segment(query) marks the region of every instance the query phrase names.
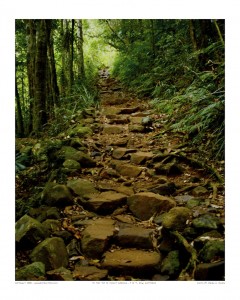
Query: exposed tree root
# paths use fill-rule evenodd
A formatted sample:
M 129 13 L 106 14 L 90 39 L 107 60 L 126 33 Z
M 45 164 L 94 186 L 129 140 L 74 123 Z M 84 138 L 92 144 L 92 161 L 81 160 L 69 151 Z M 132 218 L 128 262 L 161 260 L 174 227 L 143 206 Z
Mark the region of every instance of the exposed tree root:
M 187 265 L 181 272 L 178 278 L 180 280 L 190 280 L 194 278 L 195 270 L 196 270 L 197 258 L 197 252 L 187 241 L 178 231 L 171 231 L 171 233 L 173 236 L 177 238 L 178 242 L 182 245 L 183 245 L 186 250 L 190 255 L 190 257 L 189 261 Z

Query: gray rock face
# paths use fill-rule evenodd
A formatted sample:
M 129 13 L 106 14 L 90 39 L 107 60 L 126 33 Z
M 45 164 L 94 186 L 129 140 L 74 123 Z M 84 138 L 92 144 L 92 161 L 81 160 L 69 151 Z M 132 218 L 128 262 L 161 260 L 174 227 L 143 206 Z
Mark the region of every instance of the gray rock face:
M 90 209 L 100 213 L 105 214 L 113 212 L 117 207 L 122 205 L 126 203 L 127 197 L 125 194 L 118 193 L 113 191 L 108 191 L 102 193 L 98 195 L 94 195 L 88 200 L 86 204 Z
M 176 202 L 170 198 L 166 196 L 163 196 L 149 192 L 141 192 L 143 193 L 138 193 L 129 197 L 128 198 L 127 202 L 129 206 L 130 211 L 138 218 L 142 220 L 147 220 L 155 214 L 157 213 L 166 212 L 170 210 L 172 208 L 176 206 Z
M 152 233 L 153 235 L 153 230 L 151 229 L 147 229 L 135 226 L 129 226 L 124 228 L 120 228 L 120 229 L 116 237 L 117 238 L 117 242 L 120 246 L 127 247 L 140 248 L 145 249 L 149 249 L 153 248 L 153 244 L 151 236 Z
M 105 250 L 108 245 L 110 237 L 114 236 L 115 228 L 115 221 L 114 221 L 110 219 L 99 219 L 94 221 L 91 225 L 87 226 L 82 233 L 81 246 L 83 253 L 92 258 L 96 258 L 100 257 Z
M 78 179 L 74 180 L 71 180 L 67 182 L 67 187 L 68 187 L 76 194 L 82 197 L 87 196 L 85 195 L 91 194 L 98 193 L 98 192 L 95 188 L 94 184 L 90 181 L 83 179 Z
M 45 275 L 45 265 L 41 262 L 34 262 L 34 263 L 27 265 L 23 267 L 16 271 L 15 278 L 16 281 L 32 281 L 37 279 Z
M 168 213 L 164 214 L 162 223 L 163 227 L 164 227 L 171 230 L 182 230 L 184 229 L 186 225 L 186 221 L 188 220 L 191 215 L 191 211 L 187 208 L 183 207 L 175 207 L 171 209 L 170 210 Z
M 15 225 L 15 235 L 16 243 L 17 241 L 20 245 L 24 245 L 26 247 L 30 247 L 34 246 L 40 241 L 46 238 L 49 234 L 45 227 L 38 221 L 32 218 L 27 215 L 25 215 L 17 221 Z
M 43 192 L 42 194 L 42 198 L 43 202 L 50 206 L 55 206 L 62 207 L 66 205 L 70 205 L 73 204 L 73 197 L 70 191 L 67 186 L 60 184 L 52 183 L 48 183 L 45 187 Z
M 57 237 L 51 237 L 53 238 L 48 238 L 46 239 L 35 247 L 32 252 L 31 251 L 30 257 L 33 262 L 40 261 L 45 265 L 47 271 L 59 268 L 60 267 L 67 267 L 68 263 L 68 254 L 64 242 L 61 238 Z

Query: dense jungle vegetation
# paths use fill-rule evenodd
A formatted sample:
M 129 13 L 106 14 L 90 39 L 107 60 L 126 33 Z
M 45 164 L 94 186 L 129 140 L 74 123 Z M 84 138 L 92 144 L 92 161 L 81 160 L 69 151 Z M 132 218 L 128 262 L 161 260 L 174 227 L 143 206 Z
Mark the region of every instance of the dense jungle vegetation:
M 85 107 L 98 105 L 98 95 L 97 82 L 99 70 L 108 67 L 111 76 L 116 78 L 139 97 L 150 101 L 157 111 L 168 115 L 167 129 L 183 133 L 206 155 L 211 158 L 219 160 L 224 159 L 224 69 L 225 65 L 224 54 L 224 20 L 176 20 L 136 19 L 72 20 L 68 19 L 60 20 L 20 20 L 16 21 L 16 68 L 15 101 L 16 112 L 15 116 L 17 137 L 37 137 L 42 135 L 55 136 L 70 124 L 74 114 Z

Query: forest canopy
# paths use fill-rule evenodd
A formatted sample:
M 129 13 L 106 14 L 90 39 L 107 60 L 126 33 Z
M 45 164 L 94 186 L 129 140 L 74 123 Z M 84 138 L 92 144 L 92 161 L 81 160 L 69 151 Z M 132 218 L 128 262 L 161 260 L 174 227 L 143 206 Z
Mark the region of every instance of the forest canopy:
M 112 77 L 117 78 L 126 88 L 135 93 L 142 99 L 150 100 L 157 112 L 168 114 L 169 118 L 168 126 L 172 130 L 183 132 L 197 145 L 201 144 L 202 150 L 207 152 L 210 157 L 224 159 L 224 114 L 225 88 L 224 84 L 225 59 L 224 55 L 225 25 L 224 20 L 203 20 L 133 19 L 113 19 L 91 20 L 72 19 L 38 20 L 17 20 L 16 21 L 16 51 L 15 57 L 16 73 L 15 77 L 16 137 L 38 136 L 45 134 L 52 136 L 56 135 L 68 125 L 73 115 L 76 111 L 85 107 L 98 105 L 98 91 L 97 87 L 98 71 L 107 67 Z

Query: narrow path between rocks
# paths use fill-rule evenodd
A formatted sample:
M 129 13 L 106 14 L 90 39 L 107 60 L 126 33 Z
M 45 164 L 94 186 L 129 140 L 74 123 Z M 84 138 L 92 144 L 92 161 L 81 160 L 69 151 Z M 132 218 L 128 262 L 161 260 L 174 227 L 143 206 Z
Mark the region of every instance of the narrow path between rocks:
M 211 175 L 211 169 L 205 168 L 192 158 L 193 150 L 187 146 L 182 135 L 164 132 L 165 115 L 156 114 L 146 101 L 142 101 L 124 90 L 118 82 L 111 78 L 101 79 L 99 84 L 101 98 L 99 110 L 85 109 L 84 122 L 94 133 L 85 135 L 83 144 L 72 138 L 70 144 L 64 146 L 57 152 L 57 156 L 64 156 L 64 164 L 74 171 L 69 172 L 65 184 L 59 183 L 57 179 L 47 184 L 42 194 L 42 206 L 31 210 L 16 223 L 17 257 L 22 255 L 23 244 L 26 258 L 24 268 L 18 261 L 16 276 L 18 280 L 30 279 L 37 280 L 218 280 L 224 280 L 224 213 L 223 188 L 217 177 Z M 26 268 L 34 264 L 42 271 L 38 275 Z M 73 162 L 81 164 L 81 170 L 77 171 L 72 167 Z

